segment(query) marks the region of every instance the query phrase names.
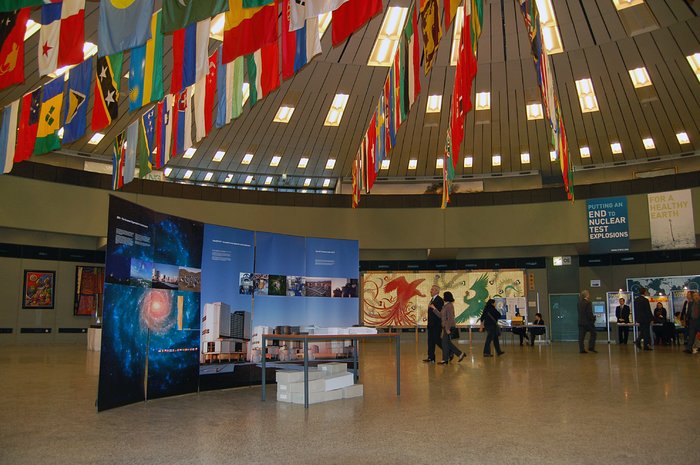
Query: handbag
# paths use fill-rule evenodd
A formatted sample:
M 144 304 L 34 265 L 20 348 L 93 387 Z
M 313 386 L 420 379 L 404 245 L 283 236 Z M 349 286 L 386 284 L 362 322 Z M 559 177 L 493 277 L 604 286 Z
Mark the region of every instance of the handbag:
M 459 339 L 459 332 L 458 328 L 454 327 L 453 326 L 450 330 L 450 334 L 449 335 L 450 339 Z

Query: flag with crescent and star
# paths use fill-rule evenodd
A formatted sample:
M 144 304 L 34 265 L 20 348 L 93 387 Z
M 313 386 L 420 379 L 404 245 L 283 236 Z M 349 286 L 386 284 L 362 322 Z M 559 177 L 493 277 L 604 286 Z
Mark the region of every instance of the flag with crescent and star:
M 98 131 L 108 126 L 118 115 L 119 87 L 119 83 L 122 67 L 122 52 L 113 55 L 102 57 L 98 57 L 96 67 L 96 73 L 94 105 L 91 127 L 93 131 Z
M 215 16 L 229 10 L 229 4 L 228 0 L 163 0 L 163 33 L 169 33 L 184 28 L 189 25 Z

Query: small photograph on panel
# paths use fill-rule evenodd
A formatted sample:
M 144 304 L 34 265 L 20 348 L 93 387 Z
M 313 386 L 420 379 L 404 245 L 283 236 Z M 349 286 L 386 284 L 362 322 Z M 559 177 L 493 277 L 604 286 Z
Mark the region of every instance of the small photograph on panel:
M 154 263 L 137 259 L 131 259 L 130 266 L 130 285 L 136 287 L 148 288 L 152 287 L 152 282 L 153 264 Z
M 307 277 L 305 281 L 305 288 L 307 297 L 331 297 L 332 286 L 332 282 L 331 278 L 309 278 Z
M 287 277 L 279 275 L 269 275 L 268 290 L 268 294 L 272 296 L 286 296 L 286 287 Z
M 344 298 L 357 297 L 358 293 L 357 289 L 358 283 L 357 279 L 339 278 L 331 278 L 332 298 Z
M 253 295 L 254 283 L 253 273 L 247 273 L 243 272 L 238 276 L 240 276 L 239 281 L 239 294 L 244 295 Z
M 287 289 L 286 296 L 295 296 L 300 297 L 305 295 L 305 278 L 300 276 L 288 276 L 286 284 Z
M 178 289 L 182 291 L 197 292 L 201 292 L 201 269 L 192 268 L 184 267 L 180 267 L 179 270 Z
M 268 295 L 269 281 L 269 274 L 260 274 L 256 273 L 253 275 L 254 287 L 254 295 Z
M 178 266 L 169 264 L 153 263 L 152 282 L 152 287 L 158 289 L 178 290 L 180 269 Z

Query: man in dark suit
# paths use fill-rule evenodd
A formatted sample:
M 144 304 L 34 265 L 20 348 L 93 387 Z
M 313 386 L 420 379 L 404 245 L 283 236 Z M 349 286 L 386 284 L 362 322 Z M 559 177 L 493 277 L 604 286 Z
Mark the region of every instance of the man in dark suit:
M 441 329 L 442 325 L 441 318 L 429 308 L 432 306 L 439 312 L 442 308 L 444 304 L 443 300 L 439 295 L 440 289 L 437 285 L 433 285 L 430 290 L 431 299 L 428 305 L 427 313 L 428 313 L 427 329 L 428 349 L 428 357 L 422 361 L 429 363 L 435 363 L 435 347 L 441 345 Z
M 618 344 L 627 344 L 628 340 L 629 331 L 629 327 L 623 326 L 619 326 L 621 323 L 626 324 L 630 323 L 630 318 L 631 314 L 630 307 L 625 304 L 625 298 L 619 298 L 619 304 L 616 308 L 616 315 L 618 326 Z
M 590 300 L 590 295 L 588 290 L 583 290 L 579 301 L 578 308 L 579 345 L 580 353 L 584 354 L 589 352 L 598 353 L 595 349 L 596 336 L 595 321 L 595 316 L 592 309 L 592 304 Z M 587 332 L 590 333 L 589 339 L 588 352 L 585 350 L 584 345 L 585 336 Z
M 647 288 L 640 288 L 639 294 L 634 301 L 634 312 L 635 322 L 639 324 L 639 336 L 635 342 L 637 347 L 641 349 L 641 341 L 644 340 L 644 350 L 653 350 L 650 345 L 651 335 L 650 326 L 653 320 L 653 314 L 650 307 L 650 303 L 645 296 L 647 293 Z
M 688 291 L 686 294 L 686 300 L 683 305 L 680 317 L 681 322 L 684 328 L 687 324 L 688 309 L 692 308 L 693 300 L 693 291 Z
M 691 354 L 696 339 L 696 335 L 700 330 L 700 293 L 696 291 L 692 293 L 693 302 L 687 306 L 687 311 L 686 315 L 687 327 L 688 332 L 685 352 Z

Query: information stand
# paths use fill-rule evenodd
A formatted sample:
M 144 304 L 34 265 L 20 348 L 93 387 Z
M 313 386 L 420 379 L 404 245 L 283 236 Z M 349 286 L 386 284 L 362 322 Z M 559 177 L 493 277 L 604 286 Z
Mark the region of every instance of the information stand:
M 612 343 L 611 332 L 612 323 L 615 323 L 615 327 L 631 327 L 633 331 L 633 341 L 636 340 L 636 330 L 637 326 L 634 322 L 634 313 L 632 293 L 627 291 L 620 290 L 616 292 L 606 292 L 607 314 L 608 316 L 607 321 L 608 343 Z M 631 323 L 625 324 L 620 324 L 617 322 L 616 311 L 617 306 L 619 306 L 619 299 L 621 298 L 625 299 L 625 304 L 630 307 L 630 319 Z M 619 331 L 614 339 L 616 343 L 620 344 L 619 337 Z

